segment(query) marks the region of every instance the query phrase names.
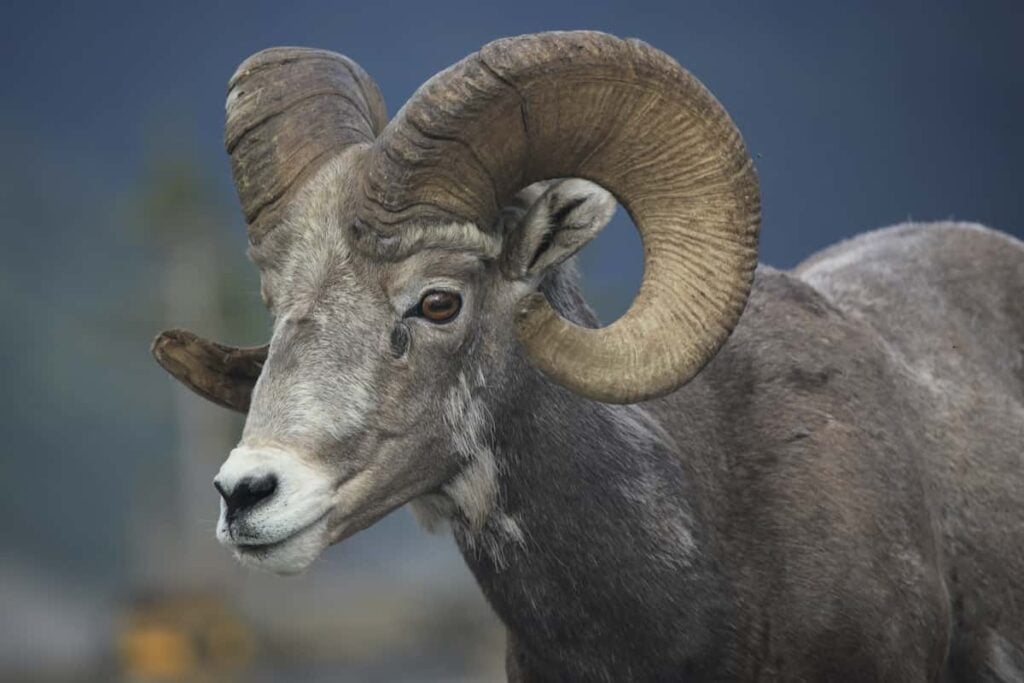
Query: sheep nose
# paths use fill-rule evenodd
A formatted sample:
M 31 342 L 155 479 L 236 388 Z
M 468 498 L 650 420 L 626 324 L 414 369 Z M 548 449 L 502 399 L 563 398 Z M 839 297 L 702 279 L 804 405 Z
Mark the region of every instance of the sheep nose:
M 244 477 L 237 481 L 233 487 L 228 488 L 215 478 L 214 486 L 223 498 L 226 508 L 226 516 L 228 520 L 235 518 L 238 514 L 252 508 L 261 501 L 271 496 L 276 491 L 278 484 L 277 479 L 272 473 L 256 477 Z

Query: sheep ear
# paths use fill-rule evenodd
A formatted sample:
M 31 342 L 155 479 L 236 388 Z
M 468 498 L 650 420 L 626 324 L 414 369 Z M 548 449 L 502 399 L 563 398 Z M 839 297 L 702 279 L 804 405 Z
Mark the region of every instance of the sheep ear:
M 194 392 L 219 405 L 244 413 L 248 411 L 253 390 L 267 356 L 268 347 L 241 348 L 231 347 L 204 339 L 186 330 L 175 329 L 163 332 L 154 339 L 151 350 L 158 363 L 169 373 Z
M 517 225 L 509 226 L 505 234 L 505 245 L 503 251 L 503 266 L 506 274 L 513 279 L 533 278 L 568 259 L 594 237 L 611 219 L 616 206 L 615 197 L 599 186 L 583 179 L 568 179 L 547 183 L 548 187 L 534 199 Z M 537 194 L 532 186 L 520 194 L 528 201 Z

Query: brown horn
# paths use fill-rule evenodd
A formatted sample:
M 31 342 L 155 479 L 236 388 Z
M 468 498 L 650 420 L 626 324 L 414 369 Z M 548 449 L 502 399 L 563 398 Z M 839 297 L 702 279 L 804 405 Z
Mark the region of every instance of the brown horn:
M 351 145 L 370 145 L 388 121 L 385 106 L 376 84 L 355 62 L 340 54 L 311 48 L 280 47 L 263 50 L 244 60 L 230 80 L 226 106 L 225 146 L 231 157 L 233 176 L 249 231 L 250 254 L 263 273 L 265 298 L 273 296 L 273 287 L 268 285 L 290 241 L 286 230 L 276 230 L 284 221 L 289 203 L 305 180 L 330 159 Z
M 268 347 L 240 348 L 230 347 L 203 339 L 186 330 L 175 329 L 163 332 L 154 339 L 151 350 L 158 363 L 169 373 L 197 394 L 217 404 L 243 413 L 248 411 L 252 392 L 267 356 Z
M 548 178 L 576 176 L 595 181 L 613 193 L 630 213 L 643 241 L 645 269 L 640 291 L 627 313 L 605 329 L 585 329 L 560 318 L 541 294 L 527 297 L 522 307 L 518 332 L 532 362 L 556 381 L 585 396 L 609 402 L 633 402 L 669 393 L 695 375 L 711 358 L 733 329 L 745 304 L 755 268 L 760 209 L 758 185 L 753 165 L 735 126 L 720 104 L 693 76 L 665 54 L 640 41 L 583 31 L 535 34 L 495 41 L 426 82 L 385 129 L 370 154 L 361 222 L 392 238 L 403 224 L 438 226 L 455 221 L 491 230 L 500 207 L 525 185 Z

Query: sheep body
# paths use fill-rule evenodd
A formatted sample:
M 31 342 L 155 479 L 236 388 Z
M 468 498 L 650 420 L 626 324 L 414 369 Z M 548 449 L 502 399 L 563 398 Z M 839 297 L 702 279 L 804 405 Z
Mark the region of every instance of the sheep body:
M 862 680 L 866 681 L 1021 680 L 1024 636 L 1024 364 L 1024 244 L 973 224 L 900 225 L 868 234 L 823 251 L 787 274 L 761 266 L 741 322 L 715 358 L 694 380 L 669 396 L 631 408 L 600 407 L 531 376 L 528 406 L 510 404 L 496 412 L 500 518 L 513 519 L 527 543 L 508 543 L 499 556 L 455 530 L 467 560 L 510 632 L 509 670 L 512 680 Z M 593 324 L 568 270 L 550 281 L 548 295 L 566 316 Z

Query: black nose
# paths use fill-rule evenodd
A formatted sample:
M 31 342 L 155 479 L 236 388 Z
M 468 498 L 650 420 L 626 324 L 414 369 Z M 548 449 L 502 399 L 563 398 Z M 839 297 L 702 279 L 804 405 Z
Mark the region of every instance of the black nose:
M 238 481 L 231 490 L 227 489 L 219 482 L 215 481 L 214 485 L 224 500 L 226 507 L 226 515 L 229 520 L 233 518 L 239 513 L 251 508 L 261 501 L 269 497 L 277 490 L 277 480 L 274 475 L 269 474 L 258 477 L 245 477 Z

